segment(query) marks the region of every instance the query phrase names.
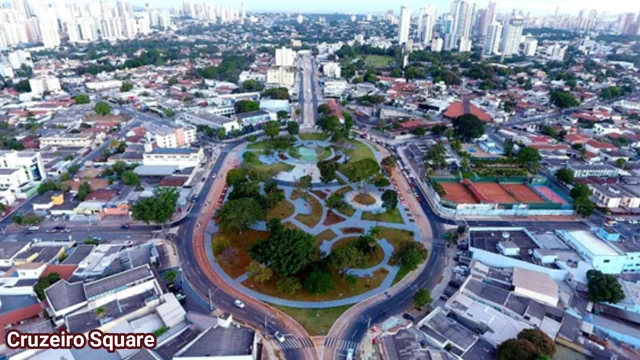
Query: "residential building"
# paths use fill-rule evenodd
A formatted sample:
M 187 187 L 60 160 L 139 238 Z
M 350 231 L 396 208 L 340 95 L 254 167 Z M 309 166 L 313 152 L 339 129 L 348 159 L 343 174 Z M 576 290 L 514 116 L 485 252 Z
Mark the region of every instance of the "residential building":
M 202 149 L 182 148 L 157 148 L 143 154 L 143 166 L 176 166 L 180 168 L 197 167 L 204 161 L 204 153 Z
M 40 138 L 40 149 L 44 148 L 48 146 L 57 146 L 80 147 L 85 147 L 89 146 L 93 143 L 93 139 L 90 135 L 78 134 L 59 134 L 61 135 L 45 136 Z
M 339 63 L 335 62 L 328 62 L 324 64 L 323 65 L 323 73 L 325 77 L 336 78 L 340 78 L 341 76 L 341 68 Z
M 485 38 L 484 48 L 483 51 L 485 55 L 494 55 L 499 53 L 499 48 L 502 32 L 502 24 L 498 23 L 499 22 L 494 22 L 488 26 L 487 34 Z
M 346 80 L 330 80 L 325 82 L 323 91 L 324 97 L 329 97 L 342 98 L 346 90 L 348 89 L 349 85 Z
M 524 19 L 521 17 L 511 17 L 507 22 L 503 31 L 504 35 L 501 44 L 500 50 L 503 55 L 510 56 L 519 53 L 519 47 L 522 34 L 524 27 Z
M 50 93 L 56 92 L 61 90 L 59 79 L 55 77 L 51 76 L 42 76 L 37 78 L 29 79 L 29 83 L 32 93 L 39 95 L 43 95 L 45 92 Z
M 405 6 L 401 6 L 398 30 L 397 40 L 400 45 L 406 44 L 409 39 L 410 28 L 411 18 L 411 11 L 408 6 L 404 5 Z
M 291 67 L 295 66 L 296 51 L 285 47 L 283 47 L 275 50 L 275 66 L 280 66 Z
M 549 46 L 546 50 L 546 55 L 552 60 L 563 61 L 567 50 L 569 46 L 563 46 L 557 43 L 553 45 Z
M 453 16 L 451 27 L 451 33 L 446 36 L 444 50 L 450 50 L 460 48 L 460 41 L 463 39 L 470 42 L 471 37 L 471 33 L 473 8 L 475 4 L 465 0 L 454 0 L 451 6 L 451 12 Z
M 295 83 L 295 79 L 296 73 L 295 68 L 291 67 L 275 67 L 269 69 L 267 73 L 267 85 L 274 87 L 282 87 L 291 88 Z
M 43 16 L 38 18 L 38 26 L 41 40 L 46 48 L 57 48 L 60 44 L 60 37 L 58 33 L 58 28 L 57 19 L 53 16 Z
M 431 47 L 430 48 L 432 52 L 441 52 L 443 49 L 444 44 L 444 40 L 441 38 L 434 38 L 431 43 Z
M 607 208 L 640 208 L 640 196 L 627 190 L 622 186 L 615 184 L 607 184 L 589 183 L 588 186 L 592 190 L 593 196 L 597 201 L 600 206 Z
M 523 55 L 528 57 L 532 57 L 535 56 L 537 48 L 538 42 L 536 38 L 531 35 L 527 35 L 525 38 L 524 45 L 524 50 Z
M 146 138 L 151 141 L 155 141 L 158 147 L 163 148 L 174 148 L 189 147 L 196 142 L 196 128 L 193 126 L 171 126 L 159 125 L 152 123 L 144 123 Z
M 418 20 L 418 36 L 419 42 L 425 46 L 429 46 L 433 38 L 433 28 L 437 19 L 437 9 L 431 5 L 425 6 L 420 8 Z
M 27 178 L 30 182 L 43 181 L 47 176 L 43 161 L 40 152 L 30 151 L 0 151 L 0 169 L 15 169 L 13 168 L 21 169 L 25 174 Z
M 201 111 L 197 112 L 191 113 L 186 112 L 180 113 L 177 120 L 190 124 L 197 126 L 208 126 L 215 129 L 220 128 L 224 128 L 226 132 L 229 132 L 238 129 L 241 127 L 237 120 L 228 117 L 222 116 L 217 115 L 207 111 Z
M 244 127 L 251 125 L 256 126 L 267 122 L 272 119 L 270 115 L 267 111 L 261 110 L 256 111 L 236 114 L 235 116 L 242 125 Z
M 620 174 L 620 169 L 614 166 L 606 164 L 586 164 L 575 162 L 571 162 L 567 164 L 567 168 L 573 171 L 575 178 L 600 177 L 616 177 Z
M 262 73 L 257 73 L 249 71 L 242 71 L 239 76 L 239 82 L 240 84 L 248 80 L 254 80 L 261 83 L 265 83 L 266 81 L 266 75 Z

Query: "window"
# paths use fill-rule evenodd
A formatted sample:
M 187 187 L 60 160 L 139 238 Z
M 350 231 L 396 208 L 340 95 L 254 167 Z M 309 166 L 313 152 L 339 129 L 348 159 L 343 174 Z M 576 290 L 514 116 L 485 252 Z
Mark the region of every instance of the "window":
M 608 263 L 611 261 L 607 259 L 608 260 L 604 260 L 603 263 Z

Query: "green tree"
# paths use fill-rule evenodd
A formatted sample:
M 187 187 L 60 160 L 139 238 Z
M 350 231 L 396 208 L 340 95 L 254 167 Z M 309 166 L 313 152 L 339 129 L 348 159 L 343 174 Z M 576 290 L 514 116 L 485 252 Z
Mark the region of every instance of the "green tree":
M 173 285 L 178 275 L 178 272 L 174 270 L 169 270 L 171 271 L 164 272 L 162 276 L 165 281 L 167 284 L 168 285 Z
M 415 307 L 419 309 L 423 308 L 423 307 L 428 305 L 434 301 L 431 297 L 430 292 L 426 289 L 422 288 L 417 290 L 413 297 L 413 302 Z
M 402 265 L 408 269 L 413 270 L 417 269 L 420 264 L 425 261 L 426 255 L 418 249 L 413 247 L 408 249 L 403 253 L 402 258 Z
M 328 183 L 336 179 L 336 172 L 338 168 L 337 162 L 329 160 L 318 161 L 317 166 L 320 173 L 322 183 Z
M 290 98 L 288 91 L 288 89 L 283 87 L 279 87 L 281 88 L 273 88 L 266 90 L 263 94 L 263 96 L 268 98 L 282 100 L 289 100 Z
M 606 302 L 614 304 L 619 302 L 625 298 L 625 295 L 621 285 L 618 280 L 613 275 L 605 274 L 598 270 L 587 270 L 588 290 L 588 297 L 590 301 L 597 302 Z
M 288 123 L 287 121 L 287 130 L 290 135 L 298 135 L 299 131 L 299 125 L 297 122 L 293 121 L 289 121 Z
M 178 79 L 176 77 L 172 77 L 168 80 L 168 84 L 171 86 L 175 86 L 174 85 L 178 84 Z
M 217 129 L 216 136 L 221 140 L 225 139 L 227 136 L 226 131 L 224 127 L 220 127 L 222 128 Z
M 258 92 L 263 90 L 264 89 L 264 85 L 257 81 L 252 79 L 251 79 L 244 81 L 242 84 L 242 88 L 248 92 Z
M 591 216 L 595 211 L 595 205 L 588 197 L 582 196 L 574 199 L 574 204 L 573 204 L 577 214 L 584 218 Z
M 365 260 L 362 252 L 352 243 L 333 250 L 332 251 L 328 258 L 328 262 L 329 266 L 338 270 L 339 272 L 344 274 L 344 271 L 349 268 L 357 267 L 361 267 Z
M 617 167 L 621 169 L 625 169 L 626 165 L 626 160 L 623 158 L 618 158 L 615 162 Z
M 264 283 L 270 280 L 273 275 L 273 270 L 255 261 L 252 261 L 249 265 L 247 271 L 251 279 L 259 283 Z
M 331 273 L 323 269 L 316 268 L 309 273 L 304 279 L 303 285 L 306 290 L 315 295 L 320 295 L 325 293 L 333 289 L 334 285 Z
M 572 184 L 574 180 L 574 172 L 571 170 L 565 167 L 566 168 L 559 169 L 555 174 L 555 176 L 558 180 L 568 184 Z
M 88 195 L 92 190 L 90 184 L 86 181 L 79 185 L 77 196 L 79 200 L 84 201 Z
M 527 340 L 521 339 L 510 339 L 503 342 L 498 346 L 496 360 L 537 360 L 538 354 L 536 347 L 532 343 Z
M 380 168 L 378 164 L 374 159 L 369 158 L 365 158 L 349 164 L 342 171 L 351 181 L 356 182 L 361 182 L 367 180 L 379 172 Z
M 570 192 L 571 197 L 574 199 L 581 197 L 586 197 L 588 198 L 592 193 L 591 189 L 585 184 L 581 183 L 576 183 Z
M 508 156 L 509 157 L 513 156 L 514 152 L 514 143 L 511 141 L 505 141 L 504 146 L 504 155 Z
M 174 110 L 170 108 L 165 108 L 163 111 L 164 115 L 167 117 L 171 117 L 175 116 L 176 113 L 175 110 Z
M 279 279 L 276 285 L 276 289 L 281 293 L 289 296 L 295 294 L 302 286 L 299 279 L 295 277 L 285 277 Z
M 325 116 L 326 117 L 330 115 L 332 111 L 330 106 L 326 104 L 320 104 L 317 109 L 318 113 Z
M 226 182 L 228 186 L 235 186 L 243 182 L 247 182 L 246 172 L 245 170 L 237 168 L 235 168 L 228 171 L 226 177 Z
M 446 149 L 444 143 L 439 141 L 429 149 L 425 157 L 425 159 L 430 165 L 434 170 L 440 170 L 446 167 L 446 159 L 445 157 L 446 153 Z
M 38 194 L 41 195 L 49 191 L 60 191 L 61 189 L 61 184 L 55 180 L 46 180 L 40 184 L 37 190 Z
M 517 153 L 516 157 L 520 163 L 525 164 L 533 172 L 537 171 L 539 164 L 539 162 L 542 158 L 537 149 L 526 147 L 522 147 L 518 153 Z
M 171 219 L 175 211 L 179 195 L 178 190 L 173 187 L 158 187 L 153 191 L 153 196 L 139 200 L 132 206 L 132 218 L 137 221 L 142 221 L 148 224 L 153 222 L 154 223 L 159 224 L 164 228 L 165 224 Z
M 286 277 L 295 275 L 305 267 L 309 263 L 309 258 L 315 249 L 314 245 L 313 236 L 297 229 L 289 229 L 284 227 L 278 218 L 274 218 L 269 221 L 268 226 L 270 233 L 268 238 L 257 243 L 251 247 L 249 252 L 252 258 L 261 263 L 267 264 L 281 277 Z
M 265 126 L 264 131 L 266 135 L 273 139 L 274 138 L 279 135 L 280 129 L 280 124 L 276 121 L 268 121 Z
M 45 277 L 40 278 L 34 286 L 34 291 L 37 295 L 38 299 L 42 301 L 46 299 L 44 290 L 61 279 L 59 273 L 53 272 Z
M 485 124 L 476 116 L 472 114 L 465 114 L 453 120 L 452 124 L 456 135 L 460 138 L 464 140 L 468 140 L 478 138 L 485 134 Z
M 524 89 L 528 91 L 528 90 L 532 90 L 533 86 L 532 87 L 532 82 L 531 78 L 527 78 L 527 79 L 524 85 Z
M 579 101 L 578 101 L 569 93 L 562 91 L 555 91 L 551 93 L 551 102 L 556 106 L 560 108 L 565 108 L 576 107 L 580 105 Z
M 94 107 L 94 111 L 98 114 L 103 116 L 109 114 L 111 110 L 111 108 L 108 103 L 101 101 L 97 103 L 96 103 Z
M 122 173 L 122 180 L 125 185 L 137 186 L 140 185 L 140 181 L 138 176 L 135 172 L 131 170 L 128 170 Z
M 524 329 L 519 333 L 517 338 L 521 340 L 526 340 L 532 343 L 535 347 L 537 351 L 538 357 L 545 356 L 552 357 L 556 352 L 556 346 L 553 340 L 545 333 L 539 329 L 535 328 L 530 329 Z
M 277 112 L 277 119 L 280 120 L 287 119 L 285 118 L 289 117 L 289 113 L 288 112 L 284 110 L 281 110 Z
M 88 95 L 84 94 L 78 94 L 78 95 L 74 97 L 75 103 L 79 105 L 82 104 L 86 104 L 90 103 L 90 99 Z
M 127 92 L 133 89 L 133 84 L 127 82 L 123 82 L 120 88 L 120 92 Z
M 389 189 L 384 191 L 381 197 L 383 203 L 383 207 L 387 210 L 385 211 L 391 211 L 396 209 L 398 204 L 398 195 L 396 191 L 392 190 Z
M 257 111 L 259 110 L 259 105 L 257 102 L 249 100 L 241 100 L 235 103 L 235 109 L 236 113 L 243 113 Z
M 384 170 L 386 174 L 391 175 L 393 169 L 396 168 L 397 164 L 397 160 L 395 156 L 391 155 L 382 159 L 381 164 L 381 165 Z
M 240 233 L 251 226 L 255 225 L 263 216 L 263 210 L 259 203 L 255 199 L 249 198 L 239 198 L 225 202 L 221 208 L 217 210 L 215 215 L 218 221 L 222 226 L 234 228 Z
M 422 127 L 416 127 L 412 132 L 414 135 L 419 136 L 424 136 L 426 133 L 426 129 Z

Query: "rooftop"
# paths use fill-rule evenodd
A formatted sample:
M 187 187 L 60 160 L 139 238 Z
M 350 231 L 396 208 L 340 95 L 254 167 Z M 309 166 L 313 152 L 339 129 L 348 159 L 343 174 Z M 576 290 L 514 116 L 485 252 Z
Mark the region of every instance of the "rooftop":
M 227 328 L 221 327 L 210 328 L 202 333 L 186 347 L 180 351 L 180 357 L 210 357 L 214 356 L 227 357 L 252 354 L 255 335 L 255 331 L 244 327 L 237 327 L 231 326 Z
M 613 256 L 620 255 L 614 248 L 610 246 L 603 240 L 599 238 L 593 233 L 589 231 L 585 230 L 576 230 L 563 232 L 581 246 L 591 252 L 595 255 L 606 256 Z
M 118 289 L 132 284 L 142 280 L 149 279 L 154 277 L 153 273 L 148 265 L 141 265 L 139 267 L 104 278 L 95 281 L 84 285 L 84 288 L 87 298 L 90 299 L 105 293 L 117 290 Z
M 450 341 L 464 350 L 469 349 L 474 343 L 478 339 L 477 335 L 454 320 L 445 316 L 442 312 L 438 312 L 427 321 L 420 329 L 429 334 L 430 330 L 434 331 L 439 337 L 445 339 L 442 342 Z

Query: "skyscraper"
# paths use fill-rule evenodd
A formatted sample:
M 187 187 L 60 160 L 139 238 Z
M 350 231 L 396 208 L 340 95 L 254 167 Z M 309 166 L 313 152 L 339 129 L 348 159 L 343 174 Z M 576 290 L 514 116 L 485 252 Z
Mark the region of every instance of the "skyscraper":
M 431 43 L 432 38 L 433 34 L 433 29 L 437 15 L 437 10 L 430 5 L 420 8 L 418 23 L 418 37 L 420 41 L 423 45 L 427 45 Z
M 451 7 L 451 11 L 453 18 L 452 30 L 450 36 L 445 41 L 445 50 L 450 50 L 455 48 L 458 46 L 461 39 L 470 39 L 471 35 L 472 16 L 473 6 L 474 4 L 464 0 L 454 0 Z
M 400 45 L 404 44 L 408 41 L 409 37 L 410 24 L 411 18 L 411 12 L 408 6 L 402 6 L 400 12 L 399 24 L 398 31 L 398 42 Z
M 480 20 L 479 31 L 480 36 L 483 37 L 487 36 L 488 29 L 489 25 L 493 24 L 496 20 L 496 3 L 490 1 L 486 10 L 485 8 L 483 15 Z
M 500 49 L 502 54 L 508 56 L 519 53 L 519 49 L 520 41 L 522 36 L 524 25 L 524 20 L 521 16 L 516 16 L 510 18 L 506 23 L 504 31 L 504 35 L 502 40 L 502 44 Z
M 52 17 L 48 17 L 44 16 L 44 17 L 39 18 L 38 26 L 40 32 L 41 40 L 46 48 L 54 48 L 60 45 L 60 37 L 58 33 L 58 30 L 56 18 Z
M 499 46 L 501 38 L 502 30 L 502 24 L 498 23 L 499 22 L 494 22 L 488 26 L 487 34 L 485 38 L 483 53 L 486 55 L 492 55 L 497 54 L 499 50 Z

